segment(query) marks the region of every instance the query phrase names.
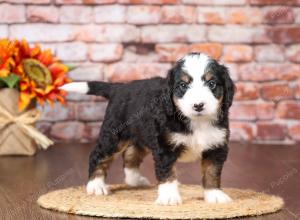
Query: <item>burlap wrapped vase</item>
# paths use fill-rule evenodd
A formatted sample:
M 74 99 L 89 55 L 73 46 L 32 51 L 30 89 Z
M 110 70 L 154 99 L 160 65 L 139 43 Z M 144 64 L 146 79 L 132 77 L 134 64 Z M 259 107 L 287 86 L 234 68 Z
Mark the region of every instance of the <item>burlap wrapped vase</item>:
M 0 90 L 0 155 L 34 155 L 36 152 L 39 146 L 45 149 L 52 144 L 52 141 L 50 140 L 34 128 L 34 126 L 40 115 L 39 111 L 36 109 L 34 105 L 30 105 L 27 109 L 21 112 L 20 112 L 18 108 L 19 94 L 18 90 L 5 88 Z

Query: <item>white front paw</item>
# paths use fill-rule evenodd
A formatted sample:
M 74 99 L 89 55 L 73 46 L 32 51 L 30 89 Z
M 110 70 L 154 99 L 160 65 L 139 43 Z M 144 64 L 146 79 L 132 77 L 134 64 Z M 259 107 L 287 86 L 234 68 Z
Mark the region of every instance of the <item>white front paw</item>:
M 150 184 L 149 180 L 145 177 L 141 175 L 138 169 L 134 169 L 126 168 L 124 169 L 125 173 L 125 183 L 131 186 L 137 187 L 140 186 L 149 186 Z
M 162 184 L 159 185 L 158 193 L 158 197 L 156 201 L 155 202 L 156 204 L 165 205 L 177 205 L 182 203 L 181 197 L 178 190 L 178 182 L 176 181 L 171 181 L 173 182 L 169 182 Z
M 105 184 L 104 179 L 103 177 L 97 177 L 94 179 L 89 181 L 86 187 L 86 190 L 89 195 L 93 194 L 98 195 L 106 195 L 110 194 L 110 191 L 107 185 Z
M 225 193 L 221 190 L 219 189 L 212 189 L 208 190 L 204 190 L 204 200 L 209 203 L 227 203 L 232 201 L 232 199 Z

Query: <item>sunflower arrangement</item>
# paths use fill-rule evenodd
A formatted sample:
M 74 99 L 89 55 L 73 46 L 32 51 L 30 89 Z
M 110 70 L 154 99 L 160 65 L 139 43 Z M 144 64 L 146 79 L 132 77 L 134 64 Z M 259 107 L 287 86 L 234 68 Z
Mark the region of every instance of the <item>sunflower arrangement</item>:
M 0 132 L 0 155 L 33 155 L 39 147 L 46 150 L 54 142 L 38 131 L 35 127 L 35 123 L 40 119 L 40 111 L 34 107 L 36 103 L 43 105 L 46 103 L 53 105 L 57 101 L 64 105 L 67 93 L 59 89 L 62 85 L 71 81 L 67 74 L 72 68 L 60 62 L 53 54 L 50 50 L 42 50 L 40 45 L 30 46 L 26 40 L 15 40 L 11 41 L 7 39 L 0 39 Z
M 16 40 L 11 41 L 7 39 L 2 39 L 0 42 L 0 88 L 14 88 L 20 91 L 19 106 L 19 110 L 22 111 L 33 101 L 37 101 L 40 105 L 44 105 L 47 101 L 52 106 L 56 100 L 64 105 L 66 94 L 64 91 L 59 89 L 59 87 L 71 81 L 68 77 L 67 74 L 72 68 L 60 62 L 53 54 L 50 50 L 42 50 L 40 46 L 36 45 L 31 47 L 25 39 L 20 41 Z

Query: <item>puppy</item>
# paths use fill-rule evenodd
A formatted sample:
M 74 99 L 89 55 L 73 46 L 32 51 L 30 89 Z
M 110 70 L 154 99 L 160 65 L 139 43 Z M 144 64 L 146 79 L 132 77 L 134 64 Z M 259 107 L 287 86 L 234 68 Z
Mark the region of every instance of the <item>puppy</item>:
M 188 162 L 200 159 L 202 166 L 202 182 L 204 189 L 204 201 L 211 203 L 225 203 L 231 201 L 230 197 L 223 192 L 220 187 L 221 171 L 228 154 L 229 122 L 228 117 L 229 109 L 232 103 L 235 87 L 226 67 L 220 64 L 215 60 L 202 53 L 190 53 L 178 61 L 168 73 L 167 77 L 133 81 L 126 84 L 120 83 L 94 82 L 75 82 L 64 85 L 62 89 L 73 92 L 102 96 L 108 99 L 109 101 L 99 137 L 98 142 L 89 159 L 89 181 L 86 188 L 88 194 L 103 195 L 109 194 L 109 189 L 105 182 L 108 167 L 116 153 L 123 152 L 125 181 L 129 186 L 142 186 L 149 185 L 149 181 L 140 174 L 139 167 L 148 152 L 152 153 L 155 163 L 155 173 L 159 183 L 156 203 L 164 205 L 171 205 L 180 204 L 182 200 L 179 191 L 174 166 L 177 161 Z

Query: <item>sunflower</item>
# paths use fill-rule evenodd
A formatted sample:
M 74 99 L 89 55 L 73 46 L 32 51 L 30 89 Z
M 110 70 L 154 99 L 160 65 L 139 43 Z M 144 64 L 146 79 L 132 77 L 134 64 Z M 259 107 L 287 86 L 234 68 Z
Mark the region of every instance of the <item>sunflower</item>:
M 9 42 L 8 40 L 3 40 L 3 48 L 8 48 L 2 51 L 1 42 L 0 40 L 0 77 L 4 77 L 11 73 L 17 74 L 20 78 L 19 87 L 20 92 L 19 109 L 23 110 L 28 106 L 31 101 L 36 100 L 39 104 L 44 105 L 46 101 L 52 106 L 56 100 L 63 104 L 65 103 L 66 93 L 58 88 L 71 81 L 66 74 L 70 71 L 70 67 L 61 63 L 53 54 L 50 50 L 42 50 L 39 45 L 30 46 L 26 40 Z

